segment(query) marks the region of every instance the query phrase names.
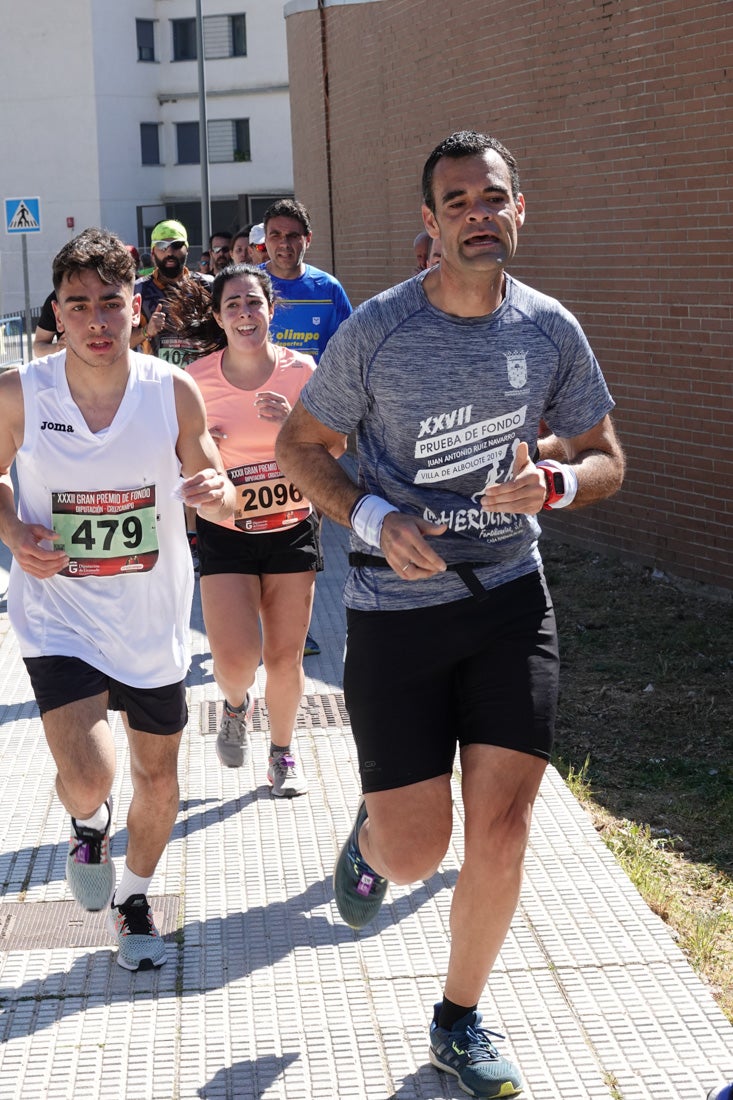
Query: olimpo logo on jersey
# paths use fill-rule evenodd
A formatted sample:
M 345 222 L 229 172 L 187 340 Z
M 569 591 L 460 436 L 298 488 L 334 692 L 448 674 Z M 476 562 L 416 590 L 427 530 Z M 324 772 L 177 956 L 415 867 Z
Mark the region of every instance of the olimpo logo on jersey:
M 318 341 L 320 334 L 316 331 L 297 331 L 290 328 L 273 333 L 273 338 L 276 343 L 283 343 L 287 346 L 297 346 Z

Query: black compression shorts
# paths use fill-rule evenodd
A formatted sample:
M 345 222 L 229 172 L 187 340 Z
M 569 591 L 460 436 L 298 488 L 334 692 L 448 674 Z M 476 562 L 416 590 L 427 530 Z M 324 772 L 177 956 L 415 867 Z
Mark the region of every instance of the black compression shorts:
M 471 597 L 446 604 L 409 610 L 383 611 L 347 610 L 348 635 L 344 678 L 345 699 L 357 747 L 363 791 L 371 792 L 394 789 L 451 772 L 457 746 L 479 743 L 512 749 L 548 760 L 552 745 L 557 704 L 559 661 L 554 612 L 543 576 L 536 572 L 489 590 L 481 600 Z

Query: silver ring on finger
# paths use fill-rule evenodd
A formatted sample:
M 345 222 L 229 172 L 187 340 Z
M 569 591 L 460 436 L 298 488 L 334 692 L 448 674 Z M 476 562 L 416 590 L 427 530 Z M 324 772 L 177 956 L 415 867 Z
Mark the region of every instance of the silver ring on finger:
M 402 567 L 402 573 L 406 572 L 409 567 L 413 564 L 410 560 Z

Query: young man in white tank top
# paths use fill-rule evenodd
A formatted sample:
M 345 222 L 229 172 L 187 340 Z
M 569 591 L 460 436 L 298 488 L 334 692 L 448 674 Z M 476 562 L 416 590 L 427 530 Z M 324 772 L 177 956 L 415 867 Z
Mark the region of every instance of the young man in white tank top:
M 181 517 L 181 501 L 212 521 L 227 517 L 234 508 L 234 490 L 207 429 L 203 402 L 192 379 L 158 359 L 130 352 L 131 328 L 139 324 L 140 300 L 134 293 L 135 265 L 122 241 L 105 231 L 90 228 L 68 243 L 53 260 L 56 323 L 66 336 L 66 350 L 0 376 L 0 536 L 13 554 L 8 608 L 42 716 L 45 735 L 57 767 L 57 794 L 73 819 L 66 874 L 72 894 L 88 911 L 110 907 L 110 928 L 119 947 L 118 962 L 130 970 L 162 965 L 166 949 L 153 921 L 146 893 L 174 823 L 178 806 L 177 755 L 186 718 L 185 677 L 188 666 L 187 634 L 193 586 L 192 568 Z M 128 848 L 118 887 L 109 848 L 116 750 L 106 711 L 120 710 L 129 743 L 133 794 L 127 818 Z M 15 459 L 19 485 L 17 509 L 9 470 Z

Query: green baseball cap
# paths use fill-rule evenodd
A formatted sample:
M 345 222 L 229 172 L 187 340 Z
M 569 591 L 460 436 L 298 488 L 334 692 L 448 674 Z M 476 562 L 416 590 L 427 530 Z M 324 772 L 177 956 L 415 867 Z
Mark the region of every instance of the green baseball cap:
M 151 244 L 158 242 L 182 241 L 188 246 L 187 231 L 181 223 L 175 220 L 166 220 L 157 224 L 152 231 L 151 236 Z

